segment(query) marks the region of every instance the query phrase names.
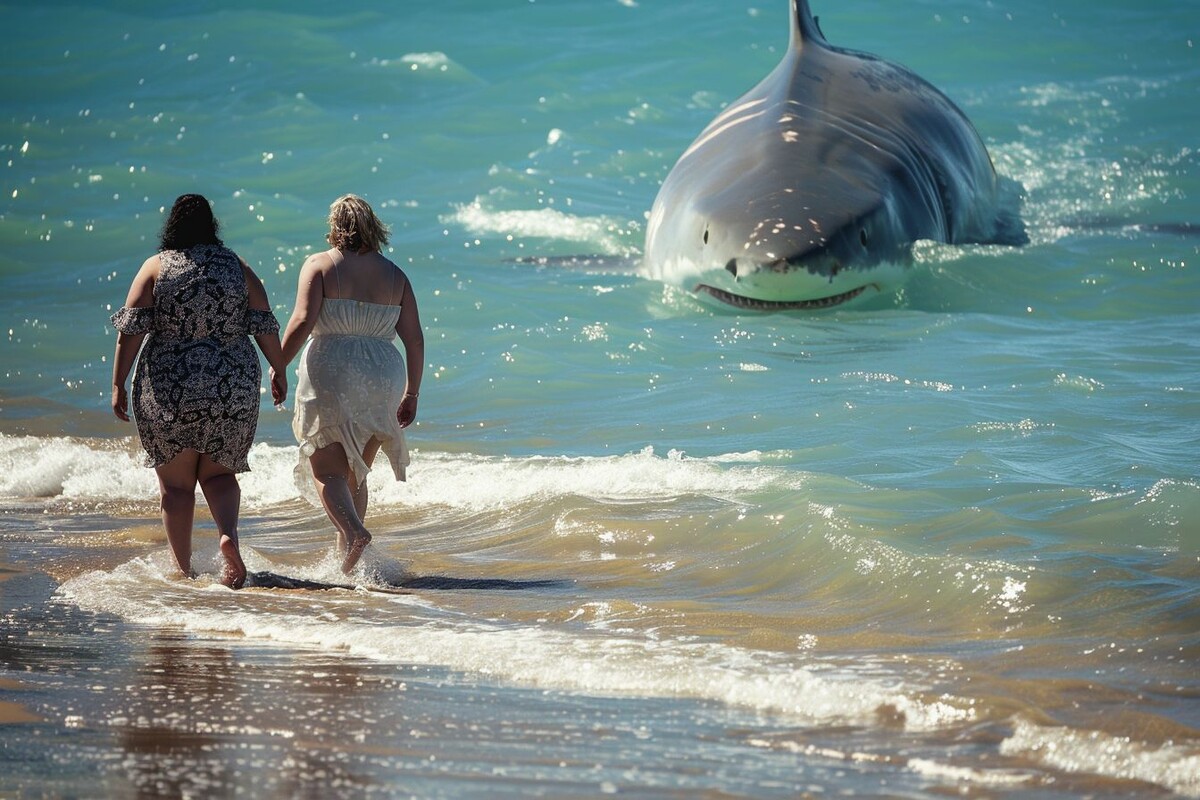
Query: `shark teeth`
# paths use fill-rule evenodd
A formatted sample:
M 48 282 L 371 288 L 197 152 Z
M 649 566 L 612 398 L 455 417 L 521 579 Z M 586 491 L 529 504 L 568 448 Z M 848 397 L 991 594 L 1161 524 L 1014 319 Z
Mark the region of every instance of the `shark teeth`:
M 865 285 L 843 293 L 826 297 L 807 300 L 783 301 L 762 300 L 739 295 L 705 284 L 699 284 L 694 288 L 693 292 L 706 294 L 722 302 L 737 308 L 760 311 L 804 310 L 824 309 L 836 306 L 855 298 L 865 291 L 871 284 Z

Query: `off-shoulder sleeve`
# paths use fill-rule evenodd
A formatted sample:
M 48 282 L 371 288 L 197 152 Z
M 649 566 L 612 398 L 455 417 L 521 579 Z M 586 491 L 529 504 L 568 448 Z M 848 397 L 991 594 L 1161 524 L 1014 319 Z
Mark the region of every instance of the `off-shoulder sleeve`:
M 148 333 L 153 329 L 155 317 L 155 307 L 151 306 L 144 307 L 121 307 L 111 318 L 111 323 L 118 332 L 128 335 L 136 335 Z
M 278 333 L 281 328 L 273 312 L 269 310 L 247 309 L 247 326 L 248 334 L 254 336 L 265 334 Z

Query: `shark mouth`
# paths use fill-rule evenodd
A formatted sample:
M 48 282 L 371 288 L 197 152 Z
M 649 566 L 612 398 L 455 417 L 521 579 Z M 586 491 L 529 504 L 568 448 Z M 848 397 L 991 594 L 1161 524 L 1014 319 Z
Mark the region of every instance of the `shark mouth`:
M 880 287 L 874 284 L 865 285 L 843 293 L 826 297 L 807 300 L 787 301 L 760 300 L 739 295 L 705 284 L 699 284 L 694 288 L 693 292 L 706 294 L 722 302 L 737 308 L 760 311 L 802 310 L 825 309 L 839 305 L 857 297 L 870 286 Z

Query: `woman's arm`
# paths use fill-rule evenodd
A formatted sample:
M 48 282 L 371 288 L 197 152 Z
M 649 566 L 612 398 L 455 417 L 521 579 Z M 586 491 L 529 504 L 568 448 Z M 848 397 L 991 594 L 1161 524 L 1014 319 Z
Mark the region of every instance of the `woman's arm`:
M 128 411 L 128 398 L 126 386 L 126 380 L 142 344 L 146 334 L 129 335 L 118 333 L 114 356 L 114 370 L 112 390 L 112 409 L 115 416 L 125 422 L 131 421 Z
M 144 333 L 133 335 L 118 333 L 113 364 L 112 407 L 115 416 L 124 421 L 129 422 L 127 391 L 125 385 L 129 375 L 145 337 Z M 156 254 L 144 262 L 131 284 L 124 306 L 128 308 L 150 307 L 154 305 L 153 289 L 161 268 L 160 257 Z
M 314 327 L 322 306 L 324 294 L 322 267 L 329 260 L 327 255 L 323 253 L 308 258 L 302 267 L 298 281 L 297 295 L 294 308 L 282 339 L 282 354 L 285 365 L 291 362 L 299 352 Z
M 270 367 L 269 375 L 273 402 L 276 406 L 284 402 L 287 394 L 286 362 L 283 358 L 279 333 L 272 333 L 255 334 L 255 339 Z M 248 264 L 243 260 L 241 263 L 247 286 L 249 308 L 261 311 L 272 311 L 264 285 Z
M 418 305 L 410 282 L 406 277 L 400 317 L 396 327 L 396 331 L 405 349 L 406 375 L 407 380 L 405 393 L 397 413 L 398 422 L 403 429 L 415 420 L 417 409 L 417 402 L 423 374 L 424 358 L 424 338 L 419 316 Z

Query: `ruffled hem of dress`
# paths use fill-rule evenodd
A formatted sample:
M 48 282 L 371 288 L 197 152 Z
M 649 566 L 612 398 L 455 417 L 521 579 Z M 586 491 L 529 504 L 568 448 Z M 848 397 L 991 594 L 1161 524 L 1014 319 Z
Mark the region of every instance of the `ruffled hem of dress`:
M 280 325 L 272 310 L 265 310 L 248 308 L 246 318 L 248 335 L 255 336 L 280 332 Z
M 148 333 L 153 329 L 156 310 L 154 306 L 134 307 L 123 306 L 109 318 L 115 330 L 128 336 L 133 336 Z
M 352 490 L 364 482 L 371 470 L 362 458 L 360 450 L 351 443 L 360 438 L 368 441 L 374 433 L 361 438 L 353 435 L 354 422 L 347 422 L 340 425 L 324 427 L 299 443 L 297 464 L 293 471 L 294 482 L 301 495 L 311 503 L 319 507 L 321 503 L 313 482 L 309 459 L 315 451 L 335 443 L 341 444 L 346 454 L 353 479 Z M 392 467 L 395 479 L 400 482 L 406 481 L 406 468 L 409 463 L 402 432 L 398 437 L 383 441 L 379 450 L 388 460 Z

